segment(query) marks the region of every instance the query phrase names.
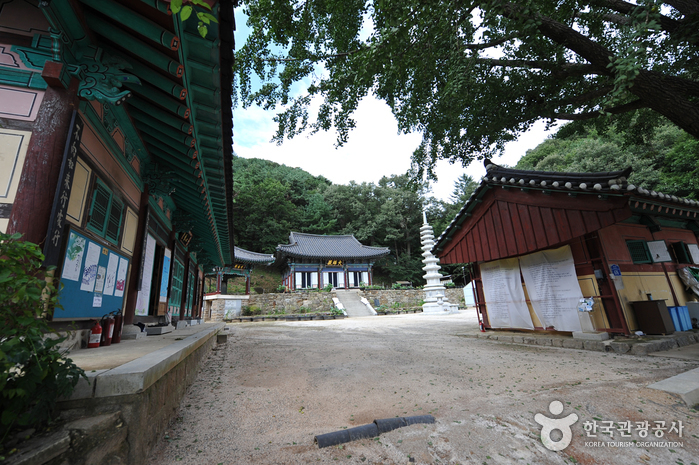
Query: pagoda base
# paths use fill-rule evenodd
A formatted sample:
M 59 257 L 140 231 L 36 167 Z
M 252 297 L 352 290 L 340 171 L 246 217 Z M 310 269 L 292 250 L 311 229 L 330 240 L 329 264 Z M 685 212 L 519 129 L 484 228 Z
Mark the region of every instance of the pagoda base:
M 458 314 L 458 305 L 447 302 L 429 302 L 422 305 L 423 310 L 422 315 L 435 315 L 454 314 Z

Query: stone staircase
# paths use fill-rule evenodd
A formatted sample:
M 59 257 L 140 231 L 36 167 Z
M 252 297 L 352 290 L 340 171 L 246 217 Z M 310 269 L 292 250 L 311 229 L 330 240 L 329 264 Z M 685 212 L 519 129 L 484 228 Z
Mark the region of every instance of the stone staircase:
M 373 316 L 373 313 L 361 302 L 360 298 L 359 291 L 355 290 L 336 290 L 336 296 L 344 306 L 346 312 L 349 317 L 358 317 Z

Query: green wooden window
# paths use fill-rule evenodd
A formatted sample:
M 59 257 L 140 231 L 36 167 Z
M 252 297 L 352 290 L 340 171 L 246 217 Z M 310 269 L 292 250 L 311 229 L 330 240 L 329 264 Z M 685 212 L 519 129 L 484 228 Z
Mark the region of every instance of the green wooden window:
M 677 242 L 669 244 L 673 250 L 676 259 L 678 263 L 683 264 L 692 264 L 693 262 L 692 258 L 686 243 L 682 242 Z
M 112 192 L 101 180 L 97 179 L 95 185 L 87 225 L 88 229 L 100 236 L 115 244 L 119 244 L 124 208 L 123 202 L 114 196 Z
M 172 273 L 170 297 L 169 305 L 177 308 L 173 311 L 173 315 L 179 315 L 179 311 L 182 301 L 182 292 L 184 272 L 184 267 L 181 262 L 175 259 Z
M 633 262 L 635 264 L 639 264 L 652 263 L 652 258 L 646 242 L 642 240 L 627 240 L 626 243 Z

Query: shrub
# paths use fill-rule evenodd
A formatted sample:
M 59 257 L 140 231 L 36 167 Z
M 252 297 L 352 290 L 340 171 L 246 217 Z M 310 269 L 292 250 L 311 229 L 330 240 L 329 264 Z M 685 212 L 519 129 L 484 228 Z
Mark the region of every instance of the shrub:
M 252 316 L 253 314 L 253 313 L 250 306 L 242 306 L 241 312 L 242 316 Z
M 303 314 L 307 313 L 307 308 L 302 306 L 298 309 L 298 313 Z
M 45 334 L 52 331 L 44 317 L 46 310 L 52 310 L 57 304 L 57 292 L 52 283 L 46 281 L 41 267 L 44 257 L 36 244 L 20 241 L 20 234 L 8 235 L 0 233 L 0 370 L 0 442 L 4 442 L 9 432 L 16 428 L 41 427 L 55 419 L 57 399 L 70 395 L 81 377 L 87 379 L 84 372 L 65 356 L 68 351 L 60 351 L 57 346 L 67 338 L 47 338 Z
M 323 287 L 323 291 L 327 292 L 331 292 L 333 288 L 333 286 L 330 282 Z

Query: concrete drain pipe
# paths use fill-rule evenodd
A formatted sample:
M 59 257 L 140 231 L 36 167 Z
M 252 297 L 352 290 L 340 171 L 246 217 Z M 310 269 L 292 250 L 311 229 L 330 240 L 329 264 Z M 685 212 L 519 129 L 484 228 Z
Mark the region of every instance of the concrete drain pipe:
M 435 423 L 435 417 L 431 415 L 424 415 L 420 416 L 400 417 L 385 419 L 380 419 L 376 420 L 372 423 L 356 427 L 315 436 L 314 441 L 320 448 L 341 444 L 357 440 L 377 437 L 381 434 L 403 427 L 419 423 L 430 424 Z

